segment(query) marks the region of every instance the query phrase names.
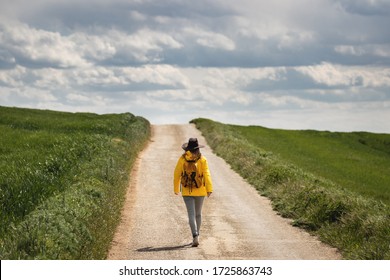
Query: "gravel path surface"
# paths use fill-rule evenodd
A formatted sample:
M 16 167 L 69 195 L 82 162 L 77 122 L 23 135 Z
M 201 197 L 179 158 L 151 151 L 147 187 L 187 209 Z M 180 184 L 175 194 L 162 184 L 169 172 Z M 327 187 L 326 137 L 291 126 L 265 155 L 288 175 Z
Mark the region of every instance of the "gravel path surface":
M 134 167 L 122 215 L 122 219 L 114 238 L 108 259 L 118 260 L 122 259 L 163 260 L 209 259 L 213 260 L 226 259 L 253 259 L 300 260 L 341 259 L 336 250 L 320 242 L 316 238 L 301 230 L 290 225 L 290 221 L 279 216 L 272 210 L 269 200 L 261 196 L 220 158 L 213 154 L 198 130 L 192 125 L 153 125 L 151 141 L 139 157 Z M 197 137 L 200 143 L 207 146 L 200 151 L 208 160 L 213 182 L 214 192 L 210 198 L 206 198 L 203 210 L 203 220 L 200 236 L 200 246 L 196 248 L 189 246 L 192 240 L 185 207 L 182 197 L 173 194 L 173 171 L 177 161 L 182 152 L 181 145 L 191 137 Z

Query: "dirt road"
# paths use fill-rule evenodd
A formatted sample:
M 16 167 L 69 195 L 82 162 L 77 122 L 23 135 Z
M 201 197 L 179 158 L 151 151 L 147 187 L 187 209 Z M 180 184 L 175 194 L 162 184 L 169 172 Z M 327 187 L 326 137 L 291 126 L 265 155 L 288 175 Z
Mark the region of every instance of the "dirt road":
M 290 259 L 341 259 L 336 250 L 323 244 L 305 232 L 290 225 L 289 221 L 278 216 L 272 209 L 269 201 L 260 195 L 238 175 L 220 158 L 213 154 L 198 130 L 192 125 L 160 125 L 152 127 L 152 140 L 141 154 L 135 165 L 127 196 L 121 224 L 118 228 L 107 259 L 138 259 L 149 260 L 158 259 L 179 260 L 194 259 L 198 260 L 207 259 L 267 259 Z M 174 168 L 179 157 L 182 153 L 181 146 L 190 137 L 197 137 L 200 143 L 207 146 L 200 151 L 208 160 L 214 187 L 214 194 L 205 200 L 203 211 L 203 220 L 200 236 L 200 246 L 196 248 L 189 246 L 192 240 L 185 207 L 182 197 L 174 195 L 172 185 Z

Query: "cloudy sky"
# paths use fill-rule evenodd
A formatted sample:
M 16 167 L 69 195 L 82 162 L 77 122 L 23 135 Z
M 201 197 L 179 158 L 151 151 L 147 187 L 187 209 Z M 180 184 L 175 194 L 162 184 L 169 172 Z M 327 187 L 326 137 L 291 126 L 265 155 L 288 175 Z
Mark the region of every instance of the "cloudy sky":
M 275 128 L 350 131 L 360 130 L 390 133 L 390 0 L 199 0 L 195 1 L 181 0 L 0 0 L 0 105 L 78 112 L 113 113 L 129 112 L 145 117 L 155 124 L 172 123 L 186 123 L 195 117 L 204 117 L 223 122 L 247 125 L 252 124 Z

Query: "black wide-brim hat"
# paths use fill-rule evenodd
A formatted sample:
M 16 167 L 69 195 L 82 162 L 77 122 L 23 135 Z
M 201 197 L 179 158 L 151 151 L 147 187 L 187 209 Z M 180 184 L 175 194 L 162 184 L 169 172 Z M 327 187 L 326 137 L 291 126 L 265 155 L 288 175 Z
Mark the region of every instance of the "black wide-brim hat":
M 191 151 L 201 148 L 206 147 L 203 145 L 199 145 L 197 138 L 190 138 L 188 142 L 183 144 L 182 147 L 183 150 L 187 151 Z

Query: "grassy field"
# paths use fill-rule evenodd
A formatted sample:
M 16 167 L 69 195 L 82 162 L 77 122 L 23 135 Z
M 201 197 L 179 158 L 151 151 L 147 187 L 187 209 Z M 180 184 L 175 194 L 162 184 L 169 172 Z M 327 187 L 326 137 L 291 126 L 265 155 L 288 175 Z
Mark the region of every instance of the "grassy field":
M 69 113 L 16 108 L 0 107 L 0 218 L 1 222 L 0 237 L 0 259 L 104 259 L 118 221 L 131 166 L 137 154 L 150 136 L 150 125 L 148 121 L 129 113 L 121 114 L 99 115 L 87 113 Z
M 196 119 L 192 121 L 200 129 L 215 153 L 222 157 L 240 174 L 262 194 L 271 199 L 274 209 L 284 216 L 292 219 L 294 225 L 304 228 L 325 242 L 339 249 L 345 259 L 390 259 L 390 209 L 389 204 L 390 172 L 390 153 L 389 149 L 390 135 L 358 132 L 354 133 L 336 133 L 316 131 L 299 131 L 277 130 L 260 127 L 248 127 L 223 124 L 205 119 Z
M 390 134 L 376 134 L 364 132 L 342 133 L 336 132 L 305 130 L 288 130 L 270 129 L 262 127 L 255 127 L 231 126 L 235 131 L 243 136 L 252 144 L 272 152 L 282 159 L 318 176 L 329 179 L 338 185 L 365 196 L 390 205 Z

